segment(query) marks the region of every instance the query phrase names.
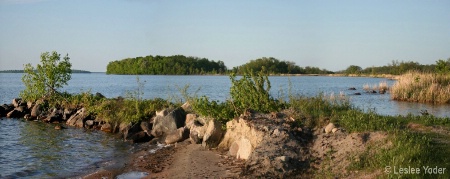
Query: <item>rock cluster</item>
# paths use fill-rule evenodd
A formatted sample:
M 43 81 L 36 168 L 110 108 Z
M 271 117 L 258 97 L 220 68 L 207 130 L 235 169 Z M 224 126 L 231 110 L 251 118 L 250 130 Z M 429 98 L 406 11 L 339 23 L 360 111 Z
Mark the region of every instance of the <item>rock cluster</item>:
M 169 109 L 164 109 L 160 111 L 156 111 L 156 115 L 153 118 L 136 123 L 129 123 L 111 124 L 95 117 L 89 114 L 86 108 L 74 109 L 61 109 L 53 108 L 44 112 L 43 101 L 38 101 L 34 103 L 28 103 L 23 101 L 19 98 L 15 98 L 10 105 L 5 104 L 0 107 L 0 117 L 15 118 L 24 118 L 27 120 L 40 121 L 48 123 L 64 123 L 68 126 L 72 126 L 81 128 L 96 129 L 113 133 L 117 132 L 121 134 L 125 140 L 135 143 L 140 142 L 146 142 L 152 140 L 156 140 L 161 143 L 171 144 L 189 139 L 194 143 L 202 143 L 203 146 L 214 147 L 220 142 L 224 134 L 221 123 L 210 118 L 200 117 L 192 113 L 186 114 L 186 111 L 193 111 L 189 103 L 185 103 L 182 107 L 171 110 Z M 62 125 L 58 125 L 54 129 L 63 129 Z

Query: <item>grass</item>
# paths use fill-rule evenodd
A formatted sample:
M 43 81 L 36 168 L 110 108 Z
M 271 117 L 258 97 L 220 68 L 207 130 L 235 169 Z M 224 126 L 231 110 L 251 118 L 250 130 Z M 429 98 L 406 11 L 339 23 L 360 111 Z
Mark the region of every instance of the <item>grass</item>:
M 446 104 L 450 103 L 450 75 L 415 72 L 410 72 L 400 76 L 397 82 L 392 86 L 391 93 L 391 98 L 395 100 L 417 102 L 427 103 L 442 104 Z

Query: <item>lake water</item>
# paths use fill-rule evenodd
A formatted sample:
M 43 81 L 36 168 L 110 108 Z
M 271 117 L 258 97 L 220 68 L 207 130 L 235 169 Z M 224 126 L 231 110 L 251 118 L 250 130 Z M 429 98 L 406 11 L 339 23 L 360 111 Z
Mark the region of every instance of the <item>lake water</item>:
M 105 165 L 104 161 L 125 155 L 131 150 L 131 146 L 112 136 L 99 131 L 93 131 L 71 128 L 64 130 L 54 130 L 52 124 L 47 124 L 35 122 L 27 122 L 20 120 L 2 119 L 0 123 L 0 178 L 15 178 L 19 177 L 34 178 L 45 178 L 59 176 L 71 176 L 81 171 Z M 347 77 L 297 76 L 291 77 L 270 77 L 271 85 L 271 92 L 274 97 L 286 96 L 291 86 L 292 93 L 307 96 L 313 96 L 323 93 L 327 95 L 333 94 L 337 97 L 341 93 L 350 98 L 352 104 L 362 109 L 370 109 L 385 115 L 406 115 L 410 113 L 418 115 L 420 110 L 426 110 L 433 115 L 445 117 L 450 117 L 449 105 L 434 105 L 393 101 L 388 94 L 365 94 L 361 87 L 365 84 L 374 85 L 386 80 L 390 87 L 395 81 L 379 78 Z M 139 76 L 140 81 L 144 84 L 144 98 L 181 98 L 180 89 L 189 84 L 188 92 L 192 94 L 205 95 L 212 99 L 222 101 L 229 98 L 229 91 L 231 84 L 228 76 Z M 135 75 L 107 75 L 103 73 L 92 73 L 90 74 L 73 74 L 72 79 L 64 90 L 73 93 L 77 93 L 89 90 L 93 93 L 99 92 L 108 97 L 126 96 L 127 91 L 137 90 L 138 84 Z M 21 79 L 22 74 L 14 74 L 0 73 L 0 103 L 11 103 L 12 98 L 18 97 L 20 91 L 24 89 Z M 349 91 L 349 87 L 356 87 L 357 91 Z M 358 91 L 363 95 L 352 95 Z

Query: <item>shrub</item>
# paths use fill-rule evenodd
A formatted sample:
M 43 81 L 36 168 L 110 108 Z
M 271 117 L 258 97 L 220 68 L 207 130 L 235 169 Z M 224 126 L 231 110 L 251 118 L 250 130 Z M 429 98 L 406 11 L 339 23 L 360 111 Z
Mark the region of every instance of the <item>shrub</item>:
M 41 64 L 38 64 L 35 69 L 31 64 L 26 64 L 24 68 L 24 74 L 22 78 L 25 88 L 20 94 L 23 99 L 29 101 L 35 101 L 42 98 L 46 99 L 50 99 L 54 100 L 55 94 L 60 94 L 57 90 L 67 84 L 67 83 L 71 78 L 71 64 L 68 55 L 65 56 L 61 62 L 60 56 L 61 55 L 54 51 L 52 53 L 46 52 L 41 54 Z
M 251 71 L 244 73 L 240 79 L 236 79 L 235 74 L 231 74 L 230 78 L 232 85 L 230 89 L 231 102 L 235 109 L 236 114 L 241 114 L 250 109 L 255 110 L 261 112 L 270 112 L 279 110 L 280 106 L 277 101 L 272 98 L 270 94 L 270 89 L 271 87 L 270 82 L 268 79 L 268 75 L 264 68 L 260 72 L 256 74 Z

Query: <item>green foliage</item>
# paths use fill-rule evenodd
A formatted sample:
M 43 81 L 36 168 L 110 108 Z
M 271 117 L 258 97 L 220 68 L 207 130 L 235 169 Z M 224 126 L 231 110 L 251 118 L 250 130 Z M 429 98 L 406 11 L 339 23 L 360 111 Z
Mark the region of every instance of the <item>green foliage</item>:
M 399 117 L 385 116 L 379 115 L 372 111 L 365 112 L 358 110 L 349 110 L 342 114 L 337 122 L 340 125 L 350 132 L 355 132 L 378 131 L 391 131 L 406 127 L 405 126 L 407 120 L 399 120 Z
M 437 61 L 436 60 L 436 65 L 435 69 L 437 73 L 442 74 L 446 74 L 450 73 L 450 58 L 448 59 L 446 60 L 448 61 L 441 60 L 441 59 Z
M 415 71 L 429 73 L 444 73 L 449 72 L 450 68 L 450 57 L 447 61 L 441 60 L 436 61 L 436 64 L 432 64 L 428 65 L 420 64 L 418 62 L 410 61 L 401 61 L 395 60 L 391 63 L 387 65 L 382 66 L 378 66 L 368 67 L 364 69 L 360 69 L 359 72 L 360 74 L 371 75 L 379 75 L 386 74 L 397 75 L 401 75 L 406 73 L 410 71 Z M 347 74 L 351 73 L 352 74 L 358 74 L 353 72 L 356 71 L 352 67 L 359 67 L 352 64 L 350 67 L 344 70 L 339 73 Z
M 350 66 L 345 70 L 345 74 L 360 74 L 362 70 L 362 68 L 360 66 L 352 65 Z
M 342 98 L 326 97 L 322 92 L 320 94 L 314 97 L 310 97 L 298 96 L 290 95 L 288 104 L 293 114 L 291 114 L 295 119 L 308 127 L 313 128 L 322 126 L 326 125 L 327 121 L 348 110 L 352 109 L 352 106 L 347 98 Z
M 199 114 L 203 116 L 208 116 L 220 121 L 223 125 L 224 124 L 235 116 L 235 111 L 233 107 L 229 101 L 225 102 L 214 101 L 210 101 L 208 97 L 204 96 L 201 97 L 193 99 L 192 108 Z
M 387 139 L 381 143 L 372 144 L 368 149 L 360 155 L 356 157 L 359 159 L 354 161 L 349 168 L 351 170 L 372 170 L 383 169 L 383 172 L 389 166 L 389 174 L 386 173 L 387 176 L 395 178 L 449 178 L 450 176 L 448 172 L 441 174 L 426 174 L 423 167 L 429 166 L 430 167 L 446 167 L 450 162 L 450 158 L 442 156 L 448 156 L 450 153 L 450 145 L 445 143 L 436 142 L 435 139 L 440 138 L 429 133 L 423 133 L 413 132 L 406 130 L 395 130 Z M 394 167 L 396 167 L 396 172 L 398 172 L 400 167 L 405 167 L 420 168 L 420 173 L 410 174 L 394 174 Z M 385 147 L 380 148 L 380 144 Z M 390 145 L 386 145 L 387 142 Z
M 61 61 L 60 55 L 55 51 L 51 53 L 47 52 L 41 54 L 41 64 L 38 64 L 35 69 L 31 64 L 26 64 L 24 68 L 25 73 L 22 78 L 25 88 L 20 94 L 22 98 L 28 101 L 35 101 L 40 98 L 51 99 L 55 97 L 55 94 L 59 93 L 57 90 L 67 84 L 67 83 L 71 78 L 71 63 L 69 62 L 69 58 L 67 54 Z
M 227 67 L 225 66 L 223 61 L 211 61 L 205 58 L 190 57 L 186 57 L 182 55 L 177 55 L 173 56 L 151 56 L 131 58 L 123 59 L 124 60 L 110 62 L 107 66 L 106 74 L 139 74 L 162 75 L 183 75 L 206 74 L 223 74 L 227 72 Z
M 268 75 L 264 68 L 257 74 L 252 73 L 254 72 L 244 73 L 240 79 L 236 79 L 235 74 L 231 74 L 230 78 L 232 85 L 230 89 L 231 102 L 235 108 L 236 114 L 243 114 L 246 110 L 250 109 L 255 110 L 261 112 L 269 112 L 276 111 L 280 109 L 280 105 L 271 97 L 270 92 L 271 85 L 268 79 Z
M 316 67 L 310 67 L 308 66 L 304 68 L 297 66 L 294 62 L 286 61 L 281 61 L 275 58 L 271 57 L 268 58 L 264 57 L 255 60 L 251 60 L 251 61 L 245 64 L 240 66 L 233 69 L 233 72 L 239 74 L 243 74 L 249 71 L 260 71 L 264 68 L 266 69 L 269 74 L 329 74 L 333 72 L 331 72 L 324 69 L 322 70 Z

